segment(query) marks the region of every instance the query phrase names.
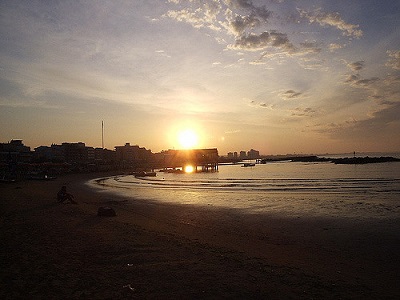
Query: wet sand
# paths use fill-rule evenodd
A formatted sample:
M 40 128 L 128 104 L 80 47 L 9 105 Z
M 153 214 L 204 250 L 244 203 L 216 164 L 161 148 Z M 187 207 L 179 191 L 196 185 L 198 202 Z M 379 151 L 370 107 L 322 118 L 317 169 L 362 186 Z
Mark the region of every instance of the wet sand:
M 27 181 L 0 185 L 1 256 L 0 281 L 0 299 L 400 299 L 400 289 L 398 282 L 400 267 L 400 220 L 377 219 L 357 220 L 345 218 L 317 218 L 309 217 L 289 218 L 276 214 L 248 214 L 234 210 L 186 205 L 171 205 L 152 202 L 141 199 L 127 199 L 89 189 L 82 183 L 101 174 L 63 176 L 53 181 Z M 79 205 L 56 203 L 56 193 L 65 183 Z M 108 218 L 96 216 L 99 206 L 109 206 L 115 209 L 117 216 Z

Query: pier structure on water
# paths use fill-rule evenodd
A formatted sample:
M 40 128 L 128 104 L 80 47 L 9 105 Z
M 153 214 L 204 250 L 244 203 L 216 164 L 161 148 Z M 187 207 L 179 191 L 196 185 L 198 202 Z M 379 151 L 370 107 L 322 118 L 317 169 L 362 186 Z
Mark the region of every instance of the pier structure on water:
M 189 166 L 193 166 L 193 172 L 213 172 L 218 171 L 218 152 L 217 148 L 213 148 L 209 149 L 196 149 L 174 150 L 169 150 L 161 152 L 162 156 L 164 170 L 171 169 L 179 169 L 184 170 L 185 167 Z

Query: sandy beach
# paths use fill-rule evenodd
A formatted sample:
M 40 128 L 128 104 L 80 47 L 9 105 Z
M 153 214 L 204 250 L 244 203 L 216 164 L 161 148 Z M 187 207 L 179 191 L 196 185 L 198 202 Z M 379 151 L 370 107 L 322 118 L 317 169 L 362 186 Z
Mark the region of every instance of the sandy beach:
M 0 185 L 1 255 L 0 299 L 400 299 L 400 289 L 398 285 L 400 266 L 400 220 L 371 219 L 361 220 L 341 218 L 318 218 L 304 217 L 290 218 L 275 214 L 248 214 L 230 209 L 162 204 L 141 199 L 129 199 L 95 191 L 83 184 L 89 179 L 104 176 L 104 174 L 64 175 L 52 181 L 25 181 Z M 65 183 L 79 205 L 56 203 L 56 193 Z M 117 217 L 97 217 L 97 209 L 101 206 L 110 206 L 116 211 Z

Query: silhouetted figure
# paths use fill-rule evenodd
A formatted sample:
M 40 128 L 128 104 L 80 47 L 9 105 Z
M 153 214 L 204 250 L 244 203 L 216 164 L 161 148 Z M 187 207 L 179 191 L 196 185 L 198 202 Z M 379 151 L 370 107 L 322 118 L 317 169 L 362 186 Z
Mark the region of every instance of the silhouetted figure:
M 62 203 L 67 200 L 74 204 L 77 204 L 77 202 L 73 200 L 74 196 L 66 191 L 66 186 L 62 186 L 61 190 L 57 193 L 57 198 L 58 202 Z

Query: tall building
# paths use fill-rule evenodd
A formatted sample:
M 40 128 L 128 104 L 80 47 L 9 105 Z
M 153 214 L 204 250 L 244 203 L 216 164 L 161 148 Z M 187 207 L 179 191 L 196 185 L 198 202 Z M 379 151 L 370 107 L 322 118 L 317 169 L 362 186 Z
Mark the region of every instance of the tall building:
M 63 151 L 64 149 L 65 160 L 66 162 L 70 162 L 79 163 L 86 162 L 88 158 L 87 154 L 87 150 L 85 144 L 86 143 L 80 142 L 76 143 L 62 143 Z
M 138 145 L 132 146 L 131 147 L 130 143 L 127 143 L 123 146 L 115 146 L 116 152 L 116 160 L 120 162 L 145 162 L 151 160 L 152 156 L 152 152 L 143 147 L 139 147 Z
M 66 162 L 73 163 L 82 163 L 93 162 L 95 159 L 95 151 L 93 147 L 87 147 L 84 142 L 70 143 L 65 142 L 60 145 L 52 144 L 51 147 L 46 146 L 42 146 L 35 148 L 35 158 L 40 161 Z
M 35 148 L 34 151 L 34 157 L 36 161 L 41 162 L 65 162 L 65 155 L 64 146 L 55 144 L 50 145 L 52 146 L 40 146 Z
M 260 157 L 259 151 L 252 149 L 248 151 L 247 156 L 248 159 L 256 159 Z
M 116 159 L 116 151 L 111 150 L 103 148 L 95 148 L 94 150 L 95 160 L 98 161 L 110 163 L 115 161 Z

